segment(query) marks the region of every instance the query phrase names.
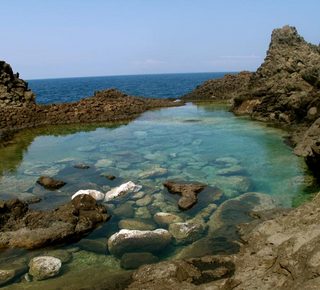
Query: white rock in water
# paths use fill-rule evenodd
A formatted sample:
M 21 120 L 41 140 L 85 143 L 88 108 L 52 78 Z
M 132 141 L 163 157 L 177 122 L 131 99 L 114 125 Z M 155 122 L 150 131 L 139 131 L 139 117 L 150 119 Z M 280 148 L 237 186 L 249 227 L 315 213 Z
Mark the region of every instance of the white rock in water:
M 36 280 L 43 280 L 58 275 L 62 264 L 60 259 L 50 256 L 40 256 L 32 259 L 29 264 L 29 274 Z
M 105 196 L 105 194 L 99 191 L 95 190 L 88 189 L 86 190 L 81 190 L 77 191 L 74 195 L 72 195 L 71 199 L 73 200 L 76 196 L 83 195 L 89 195 L 95 199 L 95 200 L 99 201 L 104 200 Z
M 137 185 L 131 181 L 128 182 L 123 184 L 117 187 L 112 189 L 106 193 L 105 197 L 105 201 L 109 201 L 119 196 L 121 196 L 127 194 L 127 193 L 132 192 L 134 193 L 139 191 L 142 187 L 141 185 Z

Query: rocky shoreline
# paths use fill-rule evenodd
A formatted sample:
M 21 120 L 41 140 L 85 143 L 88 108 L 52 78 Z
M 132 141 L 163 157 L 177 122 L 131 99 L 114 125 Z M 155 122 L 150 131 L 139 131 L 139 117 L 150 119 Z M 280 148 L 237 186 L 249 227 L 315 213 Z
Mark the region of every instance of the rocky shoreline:
M 236 75 L 227 75 L 221 79 L 208 81 L 198 87 L 192 92 L 181 99 L 196 101 L 228 100 L 231 105 L 231 111 L 238 115 L 247 115 L 254 119 L 285 128 L 290 130 L 291 138 L 291 144 L 295 149 L 296 154 L 304 157 L 309 167 L 313 170 L 314 174 L 319 175 L 320 155 L 320 118 L 320 47 L 306 42 L 298 33 L 295 27 L 285 26 L 272 32 L 271 41 L 264 61 L 255 73 L 242 72 Z
M 32 128 L 51 125 L 84 124 L 104 122 L 115 122 L 128 121 L 137 117 L 145 111 L 164 107 L 169 107 L 183 105 L 185 102 L 166 99 L 155 99 L 129 96 L 114 89 L 94 92 L 94 96 L 83 99 L 77 102 L 60 104 L 40 105 L 35 102 L 35 96 L 33 92 L 29 90 L 26 82 L 18 78 L 18 74 L 14 74 L 10 65 L 0 60 L 0 141 L 4 141 L 10 139 L 13 133 L 23 129 Z
M 291 210 L 277 208 L 270 196 L 246 190 L 244 194 L 225 201 L 213 208 L 209 206 L 200 212 L 192 219 L 184 221 L 178 216 L 161 212 L 153 217 L 160 228 L 129 229 L 125 226 L 107 240 L 109 251 L 120 257 L 123 268 L 133 269 L 139 266 L 138 260 L 153 264 L 142 266 L 132 273 L 127 271 L 122 276 L 116 273 L 111 284 L 98 280 L 98 290 L 112 285 L 116 289 L 189 289 L 318 289 L 320 284 L 320 234 L 318 223 L 320 216 L 320 196 L 318 195 L 310 202 Z M 232 100 L 232 110 L 238 114 L 247 114 L 256 119 L 291 128 L 296 153 L 305 157 L 309 166 L 316 174 L 320 161 L 319 82 L 320 48 L 305 42 L 297 33 L 295 28 L 286 26 L 273 32 L 272 39 L 264 64 L 254 73 L 245 72 L 238 75 L 230 75 L 221 80 L 208 81 L 182 100 Z M 105 207 L 97 204 L 92 195 L 79 195 L 69 203 L 49 212 L 29 211 L 27 204 L 17 200 L 1 203 L 1 240 L 3 247 L 15 247 L 34 248 L 69 239 L 78 239 L 109 218 Z M 6 136 L 7 132 L 45 125 L 112 121 L 132 119 L 146 110 L 161 107 L 181 105 L 183 102 L 137 98 L 127 96 L 114 90 L 107 90 L 73 104 L 49 105 L 37 105 L 31 97 L 27 103 L 23 97 L 13 103 L 7 100 L 5 108 L 0 108 L 0 120 L 1 136 Z M 37 281 L 58 275 L 63 258 L 40 256 L 29 261 L 29 273 Z M 153 253 L 167 246 L 173 240 L 177 243 L 191 243 L 177 255 L 177 260 L 159 262 Z M 189 209 L 196 201 L 196 195 L 206 186 L 197 184 L 198 188 L 191 188 L 166 182 L 166 186 L 173 192 L 188 198 L 187 203 L 180 208 Z M 5 284 L 28 270 L 20 265 L 13 274 L 10 270 L 0 270 Z M 215 247 L 219 248 L 219 243 L 223 243 L 224 249 L 229 247 L 230 253 L 212 255 L 211 251 Z M 137 202 L 143 206 L 151 201 L 140 195 Z M 218 240 L 221 231 L 229 233 L 228 239 Z M 45 273 L 39 271 L 42 264 L 50 265 Z M 25 235 L 20 235 L 27 226 L 32 231 Z M 57 234 L 57 241 L 48 233 L 53 231 Z M 120 186 L 106 193 L 114 195 Z M 200 233 L 208 231 L 207 237 L 200 238 Z M 135 250 L 147 249 L 137 256 Z M 6 66 L 6 73 L 12 75 Z M 64 227 L 56 226 L 62 223 Z

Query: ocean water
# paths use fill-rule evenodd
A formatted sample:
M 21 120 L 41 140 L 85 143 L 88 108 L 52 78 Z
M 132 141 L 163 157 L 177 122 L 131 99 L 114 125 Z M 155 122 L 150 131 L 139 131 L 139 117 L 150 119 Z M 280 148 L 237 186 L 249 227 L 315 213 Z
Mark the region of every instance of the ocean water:
M 116 76 L 89 77 L 73 78 L 50 79 L 38 80 L 28 80 L 29 86 L 36 94 L 37 102 L 46 104 L 51 103 L 56 103 L 76 101 L 84 97 L 92 96 L 94 91 L 109 88 L 116 88 L 130 95 L 159 98 L 177 98 L 189 92 L 203 82 L 209 79 L 218 78 L 222 77 L 226 73 L 182 73 L 178 74 L 168 74 L 146 75 Z
M 3 288 L 14 289 L 71 289 L 70 285 L 76 289 L 95 285 L 107 277 L 116 277 L 125 273 L 120 264 L 120 257 L 113 256 L 107 251 L 106 242 L 110 236 L 120 230 L 120 223 L 133 221 L 158 229 L 154 216 L 157 212 L 166 212 L 174 214 L 184 221 L 196 220 L 209 226 L 200 232 L 196 237 L 183 243 L 173 242 L 165 249 L 154 254 L 161 260 L 178 258 L 186 251 L 192 256 L 194 243 L 201 239 L 211 240 L 215 238 L 228 240 L 230 231 L 220 232 L 218 237 L 211 236 L 209 220 L 215 209 L 212 205 L 218 206 L 229 199 L 238 197 L 247 192 L 260 192 L 271 196 L 279 206 L 289 207 L 297 205 L 309 197 L 315 188 L 310 175 L 303 160 L 294 155 L 284 141 L 287 132 L 241 117 L 236 117 L 223 105 L 204 104 L 198 105 L 188 104 L 182 107 L 168 108 L 147 112 L 130 123 L 77 125 L 48 127 L 26 130 L 18 134 L 10 146 L 0 149 L 0 199 L 41 197 L 42 201 L 31 206 L 36 209 L 51 209 L 70 200 L 71 196 L 79 189 L 94 189 L 105 192 L 125 182 L 132 181 L 143 187 L 138 194 L 130 194 L 106 203 L 111 219 L 78 243 L 69 244 L 35 252 L 13 251 L 1 251 L 0 256 L 0 268 L 21 258 L 26 264 L 31 257 L 55 249 L 67 251 L 73 255 L 72 260 L 64 265 L 61 275 L 55 278 L 37 282 L 27 282 L 23 279 Z M 152 76 L 152 82 L 143 81 L 143 76 L 136 77 L 136 85 L 130 77 L 127 83 L 132 83 L 132 92 L 128 86 L 121 88 L 131 94 L 136 94 L 163 97 L 168 93 L 175 97 L 186 90 L 182 81 L 170 82 L 166 85 L 159 85 L 166 79 L 175 79 L 171 76 L 160 76 L 158 81 Z M 201 182 L 207 185 L 206 189 L 199 194 L 199 201 L 191 210 L 181 211 L 177 205 L 177 196 L 169 194 L 162 183 L 169 179 Z M 48 175 L 68 182 L 65 186 L 56 191 L 48 191 L 35 183 L 39 175 Z M 88 79 L 72 79 L 73 96 L 68 95 L 75 100 L 85 96 L 83 89 Z M 229 244 L 225 242 L 212 245 L 211 253 L 230 251 Z M 71 79 L 41 81 L 43 87 L 51 87 L 53 81 L 58 92 L 58 83 L 69 83 Z M 90 169 L 75 169 L 74 164 L 83 163 L 89 165 Z M 61 89 L 60 97 L 72 86 L 63 85 Z M 50 91 L 42 95 L 44 102 L 49 102 Z M 109 181 L 105 175 L 113 175 L 117 178 Z M 223 194 L 216 198 L 217 189 Z M 57 97 L 58 102 L 66 99 Z M 92 85 L 93 90 L 100 89 Z M 194 84 L 199 80 L 197 75 Z M 144 77 L 150 80 L 150 76 Z

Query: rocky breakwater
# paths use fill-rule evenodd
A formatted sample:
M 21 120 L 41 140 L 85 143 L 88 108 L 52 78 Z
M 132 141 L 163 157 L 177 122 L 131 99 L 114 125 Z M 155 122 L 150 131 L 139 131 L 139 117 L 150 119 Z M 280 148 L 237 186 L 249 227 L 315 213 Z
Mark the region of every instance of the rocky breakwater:
M 19 73 L 14 74 L 12 69 L 10 65 L 5 62 L 0 60 L 0 108 L 5 107 L 18 107 L 25 106 L 30 104 L 34 104 L 35 100 L 35 96 L 33 92 L 28 89 L 28 84 L 23 80 L 19 78 Z
M 94 96 L 83 99 L 77 102 L 71 103 L 44 105 L 35 104 L 34 94 L 27 88 L 27 84 L 18 78 L 17 74 L 13 74 L 10 66 L 4 62 L 0 62 L 0 140 L 9 135 L 8 133 L 23 129 L 49 125 L 87 123 L 126 121 L 131 120 L 147 110 L 158 108 L 182 105 L 184 102 L 176 102 L 172 100 L 164 99 L 155 99 L 129 96 L 114 89 L 99 91 L 95 92 Z
M 95 228 L 101 223 L 106 221 L 109 217 L 106 211 L 105 206 L 97 204 L 94 198 L 89 195 L 79 195 L 70 202 L 55 209 L 50 211 L 42 211 L 32 210 L 28 208 L 28 204 L 19 200 L 1 201 L 0 204 L 0 248 L 18 248 L 33 249 L 56 244 L 77 240 L 87 234 Z

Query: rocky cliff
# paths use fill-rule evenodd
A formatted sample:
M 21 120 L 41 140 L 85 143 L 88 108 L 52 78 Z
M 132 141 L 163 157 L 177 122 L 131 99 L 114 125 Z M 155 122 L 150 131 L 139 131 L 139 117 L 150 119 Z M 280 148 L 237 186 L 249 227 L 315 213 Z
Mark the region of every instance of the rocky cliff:
M 271 41 L 265 60 L 255 73 L 251 77 L 247 87 L 240 91 L 235 99 L 234 111 L 242 114 L 242 110 L 249 101 L 253 104 L 248 112 L 256 119 L 276 122 L 288 124 L 293 124 L 305 122 L 309 123 L 315 120 L 320 114 L 320 47 L 306 42 L 297 32 L 296 28 L 288 26 L 282 28 L 276 29 L 272 32 Z
M 23 80 L 19 78 L 19 73 L 14 74 L 12 69 L 10 65 L 5 62 L 0 60 L 0 107 L 9 107 L 7 106 L 19 107 L 27 105 L 35 102 L 35 96 L 33 92 L 28 89 L 28 84 Z

